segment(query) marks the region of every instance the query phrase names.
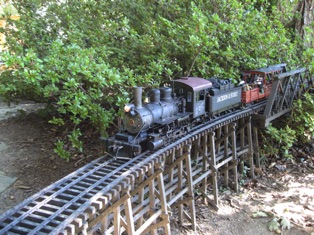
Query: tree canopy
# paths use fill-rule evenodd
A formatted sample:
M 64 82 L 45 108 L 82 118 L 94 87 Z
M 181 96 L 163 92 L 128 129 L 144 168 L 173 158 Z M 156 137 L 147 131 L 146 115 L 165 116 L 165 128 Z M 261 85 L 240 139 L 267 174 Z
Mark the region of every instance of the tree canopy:
M 177 78 L 181 76 L 190 76 L 231 78 L 238 82 L 240 71 L 285 62 L 291 67 L 301 66 L 311 61 L 311 53 L 304 53 L 307 49 L 298 34 L 290 24 L 296 18 L 294 1 L 240 0 L 211 0 L 207 1 L 197 0 L 193 1 L 183 0 L 140 0 L 136 1 L 122 0 L 103 1 L 95 0 L 60 0 L 56 1 L 38 0 L 11 0 L 20 17 L 18 21 L 11 20 L 7 15 L 3 17 L 7 22 L 7 26 L 1 30 L 6 36 L 6 51 L 2 52 L 0 60 L 5 62 L 7 70 L 1 73 L 0 94 L 9 99 L 20 97 L 48 102 L 58 111 L 50 122 L 60 125 L 72 124 L 72 131 L 68 136 L 68 140 L 75 148 L 82 150 L 80 123 L 88 121 L 99 130 L 101 135 L 106 135 L 106 129 L 120 113 L 120 109 L 130 98 L 128 93 L 133 85 L 148 87 L 158 86 L 160 82 Z M 69 153 L 64 150 L 64 140 L 57 143 L 56 152 L 65 157 L 69 157 Z

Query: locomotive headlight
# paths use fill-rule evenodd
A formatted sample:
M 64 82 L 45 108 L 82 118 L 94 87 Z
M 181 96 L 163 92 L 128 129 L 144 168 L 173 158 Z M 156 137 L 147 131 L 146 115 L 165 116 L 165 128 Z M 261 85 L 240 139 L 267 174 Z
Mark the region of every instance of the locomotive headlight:
M 124 110 L 126 113 L 130 112 L 131 109 L 130 106 L 126 105 L 124 106 Z
M 124 111 L 127 113 L 129 113 L 132 109 L 134 106 L 135 105 L 129 104 L 128 104 L 124 106 Z

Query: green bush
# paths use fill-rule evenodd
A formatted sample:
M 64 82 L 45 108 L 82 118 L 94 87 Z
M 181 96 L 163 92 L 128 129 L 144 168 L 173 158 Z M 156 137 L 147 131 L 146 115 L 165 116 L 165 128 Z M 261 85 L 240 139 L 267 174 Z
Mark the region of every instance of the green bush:
M 278 157 L 291 158 L 292 156 L 289 152 L 292 146 L 298 142 L 306 143 L 312 141 L 314 138 L 314 98 L 313 94 L 305 93 L 303 98 L 295 101 L 293 105 L 293 109 L 291 115 L 288 119 L 284 120 L 286 126 L 283 128 L 275 127 L 271 125 L 267 127 L 263 136 L 263 144 L 261 147 L 261 151 L 262 155 L 267 156 L 274 156 Z
M 288 125 L 292 127 L 296 132 L 296 136 L 300 141 L 305 142 L 309 142 L 313 140 L 314 136 L 314 98 L 313 94 L 307 93 L 305 93 L 303 99 L 298 99 L 300 100 L 295 101 L 293 109 L 290 120 L 289 119 Z
M 286 126 L 283 128 L 276 128 L 271 125 L 269 125 L 266 130 L 265 132 L 266 134 L 266 138 L 264 135 L 263 142 L 263 146 L 261 147 L 262 155 L 266 156 L 274 156 L 278 158 L 281 157 L 287 158 L 291 158 L 292 156 L 289 152 L 290 148 L 292 147 L 296 140 L 296 131 L 292 129 L 288 126 Z

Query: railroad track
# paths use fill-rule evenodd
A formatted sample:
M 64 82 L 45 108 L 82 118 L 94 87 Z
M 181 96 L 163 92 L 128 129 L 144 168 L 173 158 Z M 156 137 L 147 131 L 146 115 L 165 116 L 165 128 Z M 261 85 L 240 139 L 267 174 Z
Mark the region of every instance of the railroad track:
M 0 234 L 56 234 L 69 232 L 70 233 L 77 233 L 75 228 L 84 226 L 83 222 L 89 219 L 87 217 L 97 213 L 97 208 L 103 208 L 103 205 L 108 205 L 108 196 L 104 196 L 111 193 L 113 196 L 112 190 L 120 191 L 125 190 L 122 185 L 127 186 L 127 178 L 132 173 L 140 169 L 150 163 L 154 164 L 154 160 L 161 156 L 167 151 L 174 149 L 178 146 L 183 144 L 192 142 L 195 137 L 201 133 L 249 115 L 264 108 L 265 103 L 260 103 L 249 108 L 232 113 L 206 124 L 198 127 L 185 136 L 175 141 L 168 146 L 155 152 L 145 152 L 138 156 L 132 159 L 115 158 L 102 157 L 90 163 L 39 192 L 0 216 Z M 89 211 L 88 215 L 84 214 Z
M 104 157 L 98 159 L 88 164 L 84 167 L 51 185 L 23 202 L 16 207 L 0 216 L 0 234 L 55 234 L 60 232 L 66 228 L 68 224 L 74 220 L 91 205 L 92 202 L 99 200 L 101 201 L 101 196 L 105 194 L 117 184 L 121 180 L 141 161 L 145 158 L 145 154 L 133 159 L 107 159 Z

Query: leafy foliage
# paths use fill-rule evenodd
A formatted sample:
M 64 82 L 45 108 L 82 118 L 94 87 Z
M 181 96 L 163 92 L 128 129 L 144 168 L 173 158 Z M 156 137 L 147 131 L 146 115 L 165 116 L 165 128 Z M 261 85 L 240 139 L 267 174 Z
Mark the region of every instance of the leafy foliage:
M 230 77 L 237 81 L 240 70 L 255 68 L 281 62 L 294 66 L 299 62 L 298 56 L 303 55 L 298 50 L 300 43 L 294 33 L 285 27 L 292 16 L 293 3 L 289 1 L 278 5 L 277 1 L 241 1 L 237 0 L 211 1 L 166 0 L 158 1 L 143 0 L 137 1 L 111 1 L 79 0 L 75 1 L 11 0 L 20 17 L 20 21 L 13 21 L 6 17 L 8 27 L 0 30 L 6 34 L 8 52 L 2 54 L 0 60 L 4 61 L 9 69 L 1 74 L 0 95 L 10 99 L 21 97 L 49 102 L 58 110 L 51 122 L 58 125 L 69 127 L 70 133 L 56 144 L 56 151 L 67 159 L 70 155 L 60 149 L 69 148 L 69 143 L 78 150 L 82 151 L 80 124 L 88 122 L 98 129 L 101 135 L 106 135 L 107 128 L 120 113 L 121 107 L 130 99 L 129 95 L 130 87 L 135 86 L 156 87 L 162 80 L 170 80 L 183 75 L 191 75 L 205 77 Z
M 304 99 L 300 99 L 295 102 L 291 117 L 289 123 L 290 126 L 294 127 L 296 134 L 299 139 L 299 140 L 308 142 L 312 140 L 314 137 L 314 97 L 312 94 L 306 93 L 304 95 Z
M 264 156 L 282 156 L 286 158 L 291 158 L 292 156 L 289 152 L 290 148 L 298 141 L 303 142 L 308 142 L 314 139 L 314 98 L 313 94 L 305 93 L 303 99 L 296 100 L 294 103 L 292 112 L 290 118 L 286 122 L 286 126 L 283 128 L 277 128 L 271 125 L 267 128 L 263 137 L 263 141 L 264 145 L 261 147 L 261 151 Z
M 0 16 L 7 15 L 5 14 L 12 15 L 16 15 L 17 13 L 16 9 L 13 6 L 10 0 L 0 0 Z
M 296 139 L 296 131 L 287 126 L 284 128 L 277 129 L 271 125 L 269 125 L 266 130 L 267 137 L 264 137 L 264 145 L 262 149 L 264 155 L 273 155 L 278 156 L 276 157 L 282 156 L 286 158 L 290 158 L 292 157 L 289 152 L 289 151 Z

